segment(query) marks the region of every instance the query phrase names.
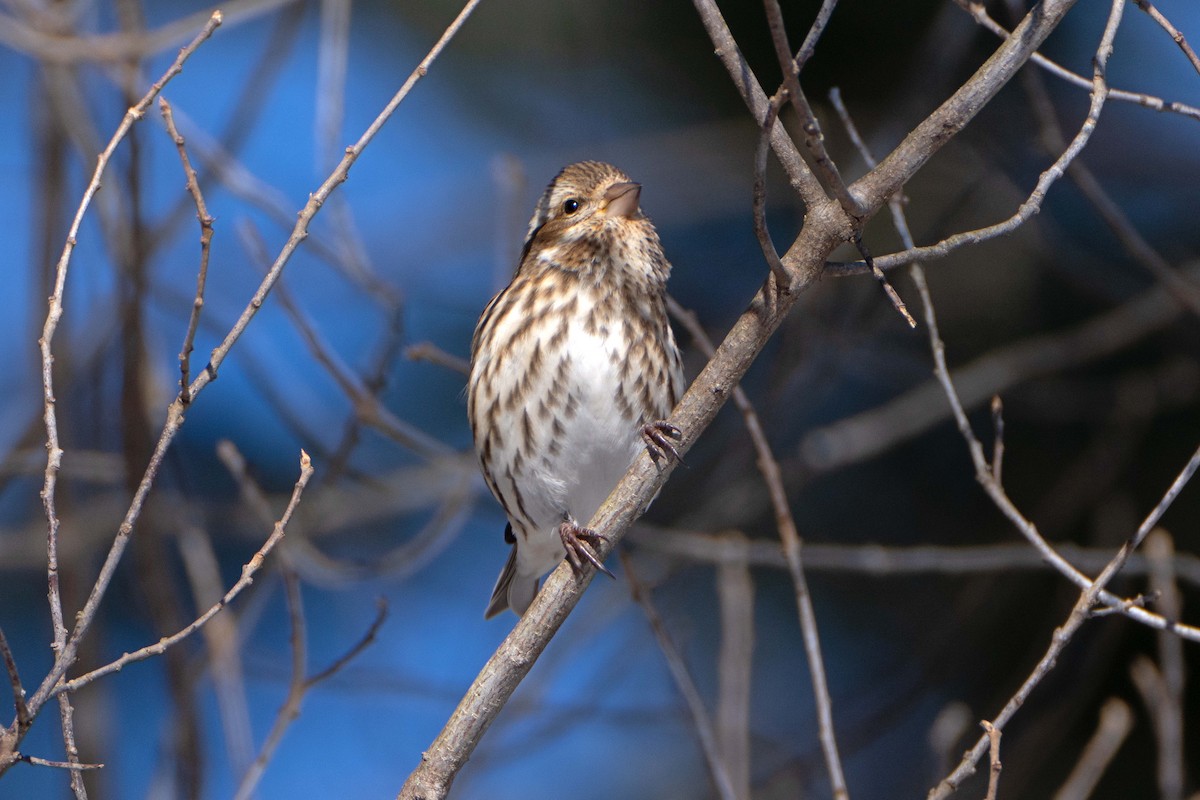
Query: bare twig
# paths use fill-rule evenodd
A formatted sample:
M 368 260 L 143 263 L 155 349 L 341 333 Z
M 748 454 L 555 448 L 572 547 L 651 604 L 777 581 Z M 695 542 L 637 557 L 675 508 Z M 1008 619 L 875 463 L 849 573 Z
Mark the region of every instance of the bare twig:
M 1156 96 L 1118 89 L 1110 89 L 1110 100 L 1128 102 L 1160 112 L 1176 113 L 1200 121 L 1200 109 L 1182 103 L 1166 101 Z M 971 0 L 955 0 L 956 4 L 968 13 L 980 25 L 1002 39 L 1011 36 L 1009 32 L 989 16 L 984 3 Z M 1090 90 L 1092 83 L 1090 79 L 1066 69 L 1036 52 L 1030 60 L 1049 73 L 1073 85 Z
M 838 0 L 824 0 L 799 50 L 796 54 L 794 60 L 798 73 L 802 70 L 814 53 L 816 45 L 824 31 L 833 12 L 837 5 Z
M 301 472 L 284 513 L 274 524 L 273 531 L 262 546 L 242 568 L 241 575 L 220 600 L 192 622 L 178 632 L 140 649 L 124 655 L 110 663 L 71 680 L 59 683 L 52 693 L 72 692 L 104 676 L 120 670 L 127 665 L 160 654 L 198 630 L 229 604 L 250 584 L 268 556 L 285 534 L 285 530 L 300 500 L 302 494 L 314 470 L 307 454 L 302 449 L 300 461 Z
M 990 764 L 988 788 L 984 800 L 996 800 L 1002 765 L 1000 757 L 1000 751 L 1001 731 L 985 719 L 981 724 L 984 729 L 990 744 Z
M 921 260 L 941 258 L 964 246 L 977 244 L 1011 232 L 1022 225 L 1039 212 L 1047 192 L 1064 173 L 1090 140 L 1110 91 L 1106 79 L 1106 65 L 1112 50 L 1112 35 L 1121 18 L 1112 16 L 1095 56 L 1090 108 L 1081 126 L 1070 143 L 1049 168 L 1042 173 L 1030 195 L 1012 216 L 1002 222 L 972 231 L 957 233 L 934 245 L 908 248 L 903 251 L 876 259 L 876 264 L 881 270 Z M 853 264 L 829 265 L 833 274 L 850 274 L 867 270 L 865 261 Z
M 299 214 L 291 235 L 236 323 L 213 352 L 207 368 L 192 381 L 190 389 L 193 398 L 215 378 L 219 368 L 260 308 L 294 252 L 307 235 L 309 225 L 331 193 L 347 179 L 350 168 L 415 85 L 428 71 L 431 65 L 480 1 L 470 0 L 442 36 L 380 113 L 354 144 L 346 148 L 345 154 L 332 173 L 311 196 Z M 109 585 L 167 450 L 182 425 L 184 407 L 178 398 L 168 409 L 167 420 L 146 470 L 82 611 L 76 626 L 54 665 L 29 703 L 31 713 L 35 714 L 75 658 L 79 642 L 89 629 L 101 600 Z M 52 404 L 52 394 L 47 394 L 47 403 Z M 65 276 L 65 270 L 60 270 L 59 281 Z M 66 258 L 73 240 L 69 238 Z M 0 761 L 0 772 L 6 766 Z M 87 196 L 95 192 L 92 186 Z
M 859 229 L 865 208 L 848 187 L 824 144 L 824 136 L 818 121 L 799 82 L 799 68 L 792 56 L 781 11 L 778 0 L 763 0 L 771 37 L 782 72 L 789 100 L 798 113 L 805 136 L 805 146 L 809 153 L 814 172 L 825 189 L 832 193 L 846 214 L 855 220 L 855 231 Z
M 73 771 L 84 771 L 104 768 L 104 764 L 98 763 L 65 762 L 46 759 L 17 752 L 15 754 L 17 760 L 33 765 L 42 766 Z
M 212 239 L 214 218 L 209 214 L 193 167 L 188 156 L 184 138 L 177 130 L 170 104 L 164 98 L 159 97 L 160 109 L 169 134 L 177 148 L 186 179 L 186 186 L 195 203 L 200 227 L 200 260 L 197 276 L 197 286 L 188 325 L 179 355 L 181 377 L 180 382 L 180 400 L 185 404 L 190 403 L 190 359 L 203 305 Z
M 135 105 L 128 109 L 106 147 L 99 155 L 95 169 L 78 207 L 68 232 L 64 248 L 55 268 L 55 280 L 39 345 L 41 360 L 47 459 L 41 496 L 47 521 L 47 554 L 48 594 L 53 630 L 54 666 L 34 695 L 27 702 L 27 713 L 34 718 L 74 658 L 75 648 L 68 637 L 63 615 L 59 578 L 58 541 L 59 522 L 56 506 L 57 479 L 63 456 L 58 434 L 53 369 L 52 343 L 62 314 L 67 274 L 84 216 L 96 192 L 110 159 L 135 122 L 141 119 L 163 87 L 182 70 L 184 63 L 223 21 L 218 10 L 212 14 L 200 32 L 177 56 L 170 66 Z M 0 739 L 0 775 L 13 763 L 12 756 L 24 733 L 15 722 Z M 68 760 L 75 761 L 71 716 L 69 701 L 65 698 L 60 701 Z M 78 795 L 82 785 L 73 780 Z
M 1023 704 L 1033 689 L 1055 665 L 1060 654 L 1081 626 L 1089 617 L 1105 586 L 1117 572 L 1122 569 L 1129 555 L 1142 541 L 1200 465 L 1200 447 L 1169 488 L 1159 503 L 1143 521 L 1136 532 L 1122 546 L 1097 577 L 1081 594 L 1065 622 L 1054 632 L 1051 643 L 1037 665 L 993 721 L 995 726 L 1002 729 Z M 929 793 L 929 800 L 940 800 L 949 796 L 963 780 L 974 772 L 975 765 L 988 746 L 988 737 L 984 736 L 967 752 L 957 768 Z
M 756 79 L 713 0 L 694 0 L 694 4 L 721 61 L 749 109 L 759 129 L 763 130 L 769 107 L 769 100 Z M 771 128 L 771 145 L 793 188 L 810 208 L 827 199 L 821 183 L 812 172 L 782 125 L 776 125 Z
M 1134 0 L 1135 4 L 1161 27 L 1179 47 L 1195 70 L 1200 74 L 1200 58 L 1188 43 L 1183 34 L 1148 0 Z
M 2 629 L 0 627 L 0 657 L 3 661 L 13 693 L 16 726 L 18 730 L 26 730 L 32 722 L 26 703 L 26 693 L 20 678 L 15 659 Z
M 871 275 L 875 278 L 894 307 L 911 327 L 916 329 L 916 322 L 905 304 L 869 252 L 861 236 L 861 231 L 855 231 L 854 242 L 865 262 Z M 843 102 L 840 91 L 836 86 L 830 90 L 829 98 L 852 143 L 856 148 L 869 168 L 875 168 L 877 162 L 859 133 L 857 128 Z M 900 210 L 899 199 L 894 196 L 888 200 L 894 218 Z
M 906 305 L 888 279 L 886 275 L 876 264 L 863 239 L 860 231 L 854 231 L 853 242 L 867 265 L 868 270 L 875 279 L 894 308 L 913 330 L 917 327 L 916 321 L 908 310 Z
M 791 277 L 783 265 L 775 248 L 766 223 L 766 175 L 768 148 L 781 105 L 786 98 L 786 89 L 781 89 L 768 103 L 766 116 L 761 127 L 755 156 L 753 194 L 752 208 L 755 233 L 764 257 L 776 279 L 776 284 L 781 291 L 790 291 Z

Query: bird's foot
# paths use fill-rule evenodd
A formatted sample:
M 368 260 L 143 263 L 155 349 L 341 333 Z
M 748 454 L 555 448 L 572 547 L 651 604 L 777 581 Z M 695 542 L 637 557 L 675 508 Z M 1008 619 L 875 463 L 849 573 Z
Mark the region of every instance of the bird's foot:
M 611 578 L 616 578 L 603 564 L 596 555 L 594 551 L 598 549 L 602 538 L 593 530 L 579 525 L 572 520 L 567 519 L 560 525 L 559 533 L 566 552 L 566 556 L 577 576 L 582 571 L 585 560 L 591 564 L 599 571 Z
M 681 430 L 676 426 L 664 420 L 660 420 L 642 425 L 641 433 L 650 454 L 655 463 L 669 455 L 678 463 L 683 464 L 683 460 L 670 439 L 680 440 L 682 436 Z

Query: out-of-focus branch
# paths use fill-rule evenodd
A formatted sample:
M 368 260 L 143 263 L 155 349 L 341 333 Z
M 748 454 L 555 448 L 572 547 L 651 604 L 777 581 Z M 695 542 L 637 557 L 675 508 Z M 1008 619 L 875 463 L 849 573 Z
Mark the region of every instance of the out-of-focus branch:
M 674 644 L 644 585 L 640 582 L 630 560 L 622 551 L 618 551 L 634 599 L 641 607 L 664 656 L 671 674 L 687 705 L 718 796 L 723 800 L 741 800 L 730 775 L 716 731 L 682 656 Z
M 1182 800 L 1186 782 L 1184 744 L 1184 719 L 1186 672 L 1182 640 L 1168 632 L 1158 632 L 1158 666 L 1145 656 L 1137 658 L 1131 667 L 1131 675 L 1150 716 L 1155 733 L 1159 792 L 1162 800 Z M 1176 556 L 1171 536 L 1165 530 L 1156 529 L 1147 538 L 1144 550 L 1150 569 L 1150 587 L 1156 598 L 1154 604 L 1157 611 L 1167 619 L 1179 619 L 1182 610 L 1173 562 Z
M 68 65 L 89 61 L 112 64 L 140 60 L 159 53 L 187 40 L 189 36 L 215 14 L 222 15 L 227 24 L 240 24 L 284 6 L 298 2 L 298 0 L 233 0 L 218 7 L 211 7 L 170 22 L 155 30 L 64 37 L 42 31 L 12 16 L 5 16 L 0 27 L 0 43 L 27 54 L 45 64 Z
M 1191 310 L 1193 314 L 1200 315 L 1200 286 L 1193 275 L 1181 275 L 1141 234 L 1129 218 L 1112 198 L 1082 159 L 1077 159 L 1068 166 L 1067 174 L 1111 231 L 1129 256 L 1158 280 L 1179 303 Z M 1055 110 L 1040 75 L 1030 72 L 1023 74 L 1023 84 L 1040 127 L 1042 141 L 1049 152 L 1060 152 L 1065 146 L 1064 135 Z
M 1168 326 L 1180 318 L 1183 311 L 1166 287 L 1153 287 L 1119 306 L 1065 330 L 1032 336 L 997 348 L 952 371 L 963 407 L 972 409 L 1022 382 L 1102 359 Z M 807 432 L 797 450 L 802 462 L 811 469 L 829 470 L 864 460 L 922 433 L 952 414 L 936 379 L 931 379 L 884 404 Z M 1200 270 L 1192 269 L 1187 275 L 1200 275 Z
M 718 691 L 715 728 L 718 747 L 738 800 L 751 800 L 751 760 L 750 715 L 755 633 L 754 600 L 754 581 L 747 562 L 721 564 L 716 571 L 716 586 L 719 609 L 721 638 L 718 656 Z M 731 538 L 744 541 L 740 534 L 730 533 Z
M 1091 797 L 1106 769 L 1133 727 L 1133 715 L 1129 705 L 1119 698 L 1112 697 L 1101 706 L 1097 727 L 1067 779 L 1055 795 L 1053 800 L 1086 800 Z
M 805 541 L 803 547 L 805 569 L 813 571 L 872 576 L 939 575 L 965 576 L 1012 571 L 1043 571 L 1055 568 L 1038 552 L 1021 543 L 968 546 L 917 545 L 904 547 L 869 544 L 859 545 L 840 545 Z M 753 566 L 785 570 L 788 564 L 778 542 L 772 539 L 749 540 L 742 547 L 730 548 L 723 537 L 702 532 L 656 527 L 639 521 L 630 532 L 629 539 L 637 547 L 699 563 L 716 565 L 744 560 Z M 1111 557 L 1111 549 L 1086 548 L 1067 542 L 1050 544 L 1051 548 L 1084 573 L 1098 573 Z M 1177 552 L 1172 559 L 1177 578 L 1200 589 L 1200 556 Z M 1123 573 L 1132 576 L 1147 576 L 1150 572 L 1150 561 L 1144 554 L 1134 553 Z
M 818 723 L 818 736 L 830 778 L 833 796 L 839 800 L 844 800 L 849 796 L 838 750 L 833 720 L 832 705 L 816 619 L 802 558 L 802 544 L 788 500 L 781 473 L 756 411 L 744 389 L 739 385 L 734 387 L 732 393 L 756 452 L 758 468 L 768 489 L 784 559 L 792 580 L 800 627 L 811 678 Z M 715 354 L 713 346 L 694 313 L 682 308 L 673 298 L 668 298 L 668 307 L 671 314 L 684 325 L 704 354 L 711 359 Z M 740 541 L 743 548 L 748 544 Z
M 314 358 L 328 372 L 351 403 L 358 418 L 363 422 L 376 428 L 400 445 L 427 459 L 451 454 L 453 450 L 449 446 L 394 415 L 348 366 L 336 354 L 334 350 L 323 338 L 314 324 L 309 320 L 283 283 L 278 283 L 275 289 L 278 299 Z M 261 237 L 249 222 L 238 227 L 251 258 L 260 263 L 265 263 L 266 253 Z

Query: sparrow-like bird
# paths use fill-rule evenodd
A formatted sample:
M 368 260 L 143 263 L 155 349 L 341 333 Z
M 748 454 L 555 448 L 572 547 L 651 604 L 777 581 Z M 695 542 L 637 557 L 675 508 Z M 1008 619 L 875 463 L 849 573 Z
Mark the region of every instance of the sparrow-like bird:
M 566 556 L 578 572 L 586 560 L 607 573 L 593 551 L 598 536 L 585 526 L 644 446 L 656 457 L 677 456 L 669 438 L 678 438 L 679 430 L 664 421 L 684 390 L 681 360 L 666 314 L 665 289 L 670 269 L 654 226 L 639 208 L 640 186 L 617 168 L 600 162 L 580 162 L 564 168 L 547 187 L 532 216 L 518 269 L 511 283 L 487 305 L 474 332 L 468 393 L 468 415 L 484 479 L 509 518 L 505 538 L 513 547 L 485 612 L 489 618 L 508 608 L 522 615 L 535 597 L 540 579 Z

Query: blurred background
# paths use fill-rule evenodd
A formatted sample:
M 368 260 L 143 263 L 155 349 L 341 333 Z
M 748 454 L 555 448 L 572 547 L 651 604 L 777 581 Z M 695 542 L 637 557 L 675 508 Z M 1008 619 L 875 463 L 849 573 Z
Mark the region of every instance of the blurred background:
M 689 3 L 484 1 L 349 173 L 211 386 L 196 399 L 162 469 L 73 676 L 181 629 L 234 583 L 286 505 L 304 447 L 317 469 L 280 548 L 233 607 L 164 656 L 131 665 L 73 695 L 82 761 L 107 765 L 86 775 L 90 798 L 219 798 L 233 796 L 271 731 L 293 675 L 293 638 L 281 562 L 299 577 L 308 676 L 340 661 L 370 630 L 382 597 L 390 610 L 369 646 L 308 691 L 256 786 L 260 797 L 393 797 L 515 617 L 481 618 L 506 552 L 503 515 L 476 473 L 459 370 L 479 311 L 511 275 L 535 198 L 562 165 L 581 159 L 610 160 L 643 184 L 642 200 L 674 265 L 671 293 L 719 341 L 767 275 L 750 219 L 756 130 Z M 853 797 L 920 797 L 949 771 L 1032 668 L 1079 595 L 1045 566 L 984 495 L 933 375 L 926 330 L 910 330 L 870 278 L 826 276 L 806 293 L 744 382 L 775 450 L 806 551 L 841 751 Z M 694 724 L 630 580 L 644 587 L 728 746 L 749 755 L 739 779 L 756 798 L 829 797 L 791 582 L 780 558 L 774 517 L 742 418 L 731 405 L 708 431 L 624 545 L 616 581 L 597 580 L 458 777 L 454 796 L 496 798 L 715 797 Z M 1200 327 L 1196 314 L 1132 255 L 1086 193 L 1064 177 L 1032 220 L 1013 234 L 926 265 L 948 355 L 977 434 L 991 449 L 991 396 L 1004 399 L 1005 486 L 1018 508 L 1092 575 L 1153 507 L 1200 441 Z M 46 458 L 38 341 L 66 232 L 99 153 L 124 114 L 202 25 L 212 7 L 193 2 L 4 0 L 0 8 L 0 213 L 5 219 L 0 365 L 0 623 L 30 691 L 51 665 L 42 484 Z M 231 0 L 221 27 L 166 90 L 216 231 L 191 372 L 195 376 L 246 305 L 305 202 L 459 12 L 457 3 Z M 119 147 L 79 234 L 54 347 L 58 422 L 64 457 L 58 488 L 63 594 L 68 624 L 87 596 L 178 389 L 180 350 L 196 289 L 200 230 L 176 149 L 155 107 Z M 1115 615 L 1088 623 L 1003 736 L 1004 795 L 1054 797 L 1096 729 L 1100 708 L 1124 709 L 1130 723 L 1093 797 L 1181 797 L 1200 788 L 1196 645 L 1176 651 L 1147 628 Z M 844 176 L 865 172 L 826 98 L 835 85 L 875 154 L 881 157 L 978 67 L 999 41 L 952 1 L 843 0 L 802 77 Z M 1010 217 L 1057 154 L 1046 147 L 1055 124 L 1071 138 L 1087 112 L 1088 91 L 1028 68 L 906 187 L 906 212 L 921 245 Z M 1111 99 L 1082 162 L 1169 271 L 1197 285 L 1200 114 L 1166 113 Z M 1200 107 L 1200 76 L 1159 25 L 1130 6 L 1108 71 L 1112 86 Z M 1200 580 L 1200 487 L 1191 485 L 1163 519 L 1184 621 L 1194 620 Z M 1080 3 L 1042 52 L 1088 79 L 1108 4 Z M 728 23 L 769 95 L 780 81 L 761 4 L 723 2 Z M 69 797 L 63 771 L 19 763 L 0 779 L 0 799 Z M 781 253 L 799 231 L 804 209 L 772 166 L 767 217 Z M 57 713 L 46 707 L 20 748 L 32 756 L 64 758 Z M 1162 706 L 1186 722 L 1173 767 L 1184 787 L 1162 789 Z M 1200 41 L 1200 9 L 1185 0 L 1162 0 L 1161 11 L 1194 42 Z M 783 3 L 792 43 L 803 40 L 818 3 Z M 1125 597 L 1149 591 L 1146 561 L 1137 559 L 1111 588 Z M 884 213 L 865 232 L 876 256 L 899 248 Z M 677 328 L 691 378 L 705 363 L 691 336 Z M 919 299 L 903 268 L 891 278 L 919 319 Z M 750 566 L 714 566 L 720 552 L 751 553 Z M 1010 7 L 987 4 L 1001 25 L 1016 25 Z M 986 765 L 962 795 L 983 794 Z

